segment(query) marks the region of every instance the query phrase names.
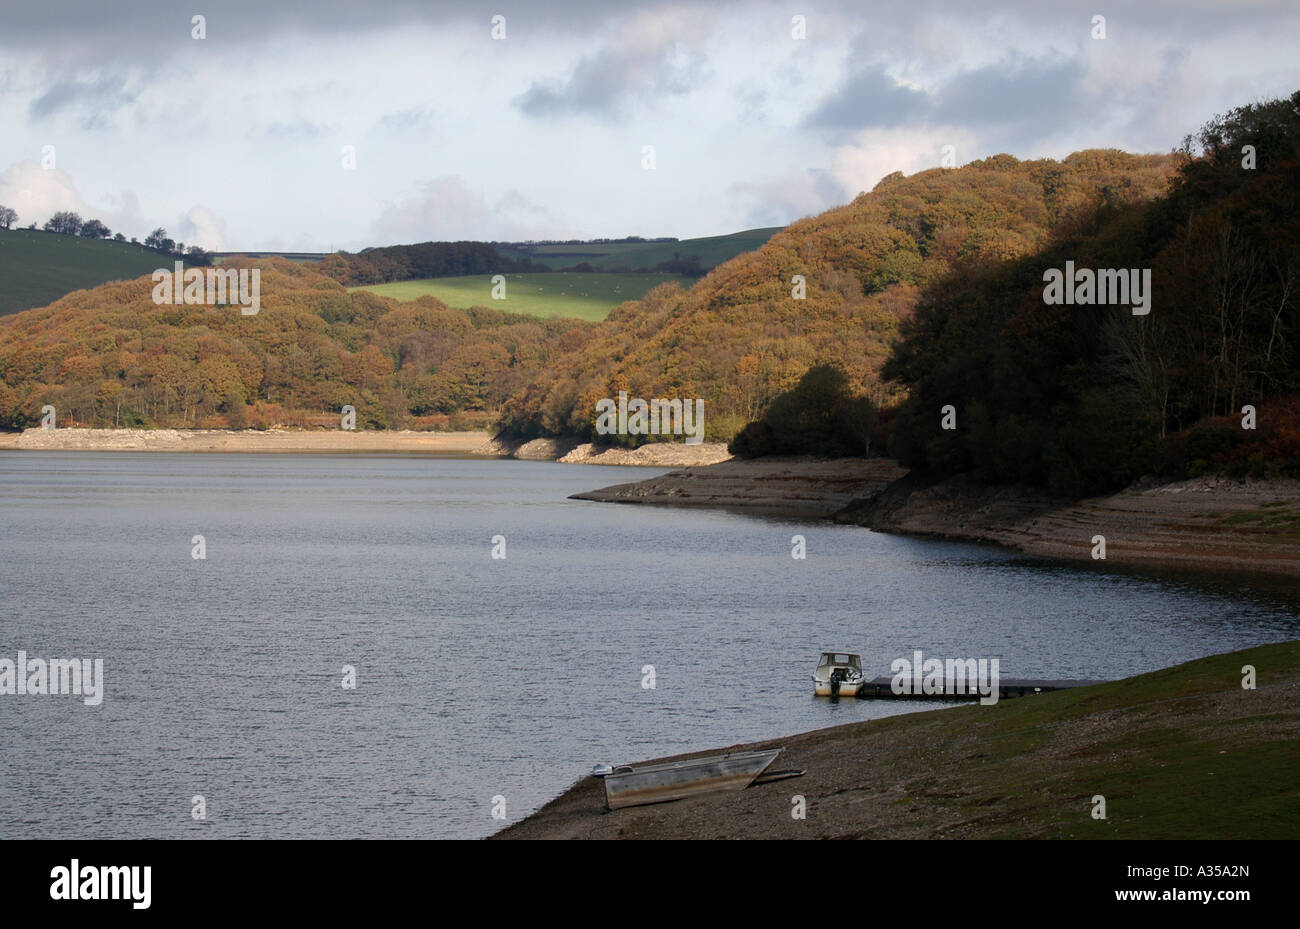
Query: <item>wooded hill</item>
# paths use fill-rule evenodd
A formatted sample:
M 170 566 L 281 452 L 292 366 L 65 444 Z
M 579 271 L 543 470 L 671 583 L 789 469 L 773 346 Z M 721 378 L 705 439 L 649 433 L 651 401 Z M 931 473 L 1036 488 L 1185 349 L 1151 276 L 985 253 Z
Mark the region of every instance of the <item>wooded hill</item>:
M 348 403 L 356 407 L 358 428 L 489 426 L 495 409 L 555 357 L 567 334 L 588 324 L 572 320 L 541 319 L 484 309 L 453 311 L 429 296 L 403 304 L 363 291 L 351 292 L 311 267 L 276 258 L 257 261 L 230 259 L 222 268 L 261 267 L 261 308 L 257 315 L 242 315 L 238 306 L 154 305 L 149 277 L 70 294 L 50 306 L 0 320 L 0 422 L 13 428 L 36 424 L 43 404 L 55 405 L 61 425 L 114 426 L 204 426 L 337 425 L 339 408 Z
M 350 293 L 318 269 L 278 259 L 225 261 L 222 267 L 263 267 L 261 313 L 243 317 L 232 307 L 153 305 L 148 278 L 71 294 L 51 306 L 0 320 L 0 425 L 13 428 L 36 424 L 42 404 L 55 404 L 62 424 L 167 426 L 326 423 L 344 403 L 357 406 L 359 425 L 389 427 L 481 423 L 496 418 L 513 435 L 591 434 L 595 401 L 624 389 L 639 397 L 704 398 L 708 437 L 726 440 L 815 363 L 834 362 L 848 371 L 853 387 L 879 401 L 900 397 L 903 388 L 882 384 L 878 373 L 923 290 L 951 274 L 1026 254 L 1094 227 L 1101 210 L 1146 202 L 1163 192 L 1179 158 L 1087 150 L 1064 159 L 1023 162 L 1005 154 L 957 169 L 936 169 L 905 178 L 894 174 L 848 205 L 796 223 L 774 235 L 763 247 L 721 265 L 689 290 L 669 284 L 617 309 L 601 324 L 536 319 L 488 310 L 454 311 L 430 297 L 404 304 L 362 292 Z M 795 274 L 805 277 L 805 299 L 792 298 Z
M 1091 218 L 1032 255 L 988 264 L 977 263 L 931 284 L 903 328 L 904 338 L 884 372 L 910 395 L 893 422 L 890 450 L 905 463 L 937 477 L 969 472 L 986 481 L 1024 481 L 1076 496 L 1117 489 L 1148 473 L 1179 478 L 1217 470 L 1235 474 L 1300 476 L 1300 134 L 1300 91 L 1289 99 L 1245 106 L 1213 121 L 1188 140 L 1188 155 L 1168 194 L 1151 203 L 1108 201 Z M 1045 304 L 1045 274 L 1069 262 L 1082 269 L 1150 269 L 1151 300 L 1148 314 L 1135 316 L 1127 306 Z M 941 408 L 953 406 L 957 429 L 942 429 Z
M 626 389 L 632 397 L 704 398 L 708 437 L 726 441 L 815 364 L 836 363 L 849 374 L 852 388 L 880 403 L 900 399 L 902 387 L 883 383 L 879 374 L 897 339 L 899 323 L 909 317 L 923 292 L 938 282 L 1010 258 L 1031 254 L 1051 243 L 1093 228 L 1103 211 L 1147 202 L 1164 192 L 1180 161 L 1177 156 L 1134 155 L 1109 150 L 1079 152 L 1064 159 L 1023 162 L 1004 154 L 955 169 L 935 169 L 907 177 L 894 173 L 846 206 L 795 223 L 774 235 L 763 247 L 722 264 L 688 291 L 664 286 L 615 311 L 601 325 L 573 333 L 573 350 L 507 403 L 502 423 L 508 433 L 525 437 L 555 434 L 592 435 L 595 401 Z M 804 298 L 795 298 L 796 274 L 804 278 Z

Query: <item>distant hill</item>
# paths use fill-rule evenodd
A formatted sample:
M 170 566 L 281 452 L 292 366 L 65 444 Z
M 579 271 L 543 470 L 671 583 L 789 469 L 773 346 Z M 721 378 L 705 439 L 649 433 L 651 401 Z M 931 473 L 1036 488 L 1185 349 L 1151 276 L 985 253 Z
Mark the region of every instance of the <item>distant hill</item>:
M 155 250 L 131 243 L 92 239 L 23 229 L 0 231 L 0 316 L 46 305 L 75 290 L 89 289 L 113 280 L 129 280 L 171 265 L 174 259 Z
M 670 242 L 627 242 L 530 245 L 526 243 L 494 243 L 498 251 L 504 256 L 520 260 L 525 259 L 555 269 L 569 268 L 584 261 L 600 271 L 626 271 L 649 270 L 660 264 L 676 259 L 682 261 L 697 260 L 701 271 L 707 271 L 745 252 L 759 248 L 783 227 L 768 227 L 709 237 L 703 237 Z
M 492 277 L 486 274 L 413 280 L 363 286 L 358 288 L 405 302 L 428 294 L 455 309 L 467 309 L 476 306 L 539 317 L 565 317 L 596 321 L 602 320 L 619 304 L 641 298 L 654 287 L 664 283 L 672 283 L 690 286 L 692 278 L 662 273 L 633 273 L 546 272 L 542 273 L 507 273 L 505 299 L 492 299 Z

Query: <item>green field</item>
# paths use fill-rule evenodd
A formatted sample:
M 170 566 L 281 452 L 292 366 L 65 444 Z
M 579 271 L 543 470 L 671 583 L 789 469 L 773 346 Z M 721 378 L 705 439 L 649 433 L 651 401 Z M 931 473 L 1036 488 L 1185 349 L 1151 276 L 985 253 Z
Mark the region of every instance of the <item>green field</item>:
M 757 249 L 783 227 L 771 227 L 743 231 L 721 236 L 704 237 L 664 243 L 622 243 L 567 245 L 542 245 L 527 247 L 497 247 L 502 256 L 518 259 L 525 258 L 552 268 L 570 267 L 584 261 L 599 269 L 651 268 L 678 255 L 683 260 L 693 257 L 698 258 L 703 268 L 709 270 L 739 254 Z
M 546 272 L 531 274 L 506 274 L 506 299 L 493 300 L 491 276 L 485 275 L 424 279 L 365 286 L 351 289 L 362 289 L 403 301 L 411 300 L 424 295 L 432 295 L 453 308 L 466 309 L 473 306 L 490 307 L 508 312 L 544 317 L 564 316 L 596 321 L 604 319 L 613 308 L 623 301 L 638 299 L 654 286 L 669 281 L 676 281 L 689 288 L 695 278 L 666 274 Z
M 0 231 L 0 316 L 48 304 L 75 290 L 88 289 L 113 280 L 127 280 L 150 274 L 159 268 L 171 268 L 175 259 L 143 246 L 108 240 L 97 240 L 23 229 Z

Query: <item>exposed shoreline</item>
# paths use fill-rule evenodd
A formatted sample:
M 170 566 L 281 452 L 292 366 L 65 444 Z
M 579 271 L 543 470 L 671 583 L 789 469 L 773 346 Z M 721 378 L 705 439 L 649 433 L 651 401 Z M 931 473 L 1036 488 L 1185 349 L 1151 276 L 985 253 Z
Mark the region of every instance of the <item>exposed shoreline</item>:
M 222 430 L 132 429 L 30 428 L 19 434 L 0 434 L 0 449 L 31 451 L 139 451 L 162 452 L 273 453 L 345 453 L 474 454 L 490 440 L 487 432 L 428 432 L 356 430 Z
M 601 780 L 586 775 L 533 814 L 497 833 L 492 839 L 1135 838 L 1293 838 L 1297 825 L 1294 800 L 1300 790 L 1300 770 L 1292 762 L 1300 728 L 1300 642 L 1288 642 L 1210 657 L 1116 682 L 978 705 L 904 714 L 650 761 L 676 760 L 745 749 L 785 747 L 777 766 L 807 770 L 803 777 L 665 803 L 606 812 Z M 1261 669 L 1257 690 L 1242 689 L 1240 669 L 1246 663 Z M 1092 819 L 1093 796 L 1107 798 L 1107 819 Z M 797 796 L 805 800 L 806 819 L 792 817 Z M 592 762 L 625 763 L 641 759 L 599 758 Z
M 1300 577 L 1300 481 L 1237 481 L 1221 478 L 1204 478 L 1168 484 L 1138 485 L 1109 496 L 1073 502 L 1033 488 L 1013 486 L 987 487 L 963 478 L 925 485 L 889 459 L 815 461 L 806 459 L 760 459 L 678 470 L 649 480 L 616 485 L 575 495 L 575 499 L 668 506 L 700 506 L 797 518 L 828 519 L 890 533 L 1001 545 L 1038 557 L 1089 562 L 1101 566 L 1209 569 L 1217 572 Z M 1105 537 L 1105 560 L 1093 558 L 1096 536 Z
M 908 472 L 891 459 L 840 459 L 821 461 L 799 458 L 771 458 L 754 460 L 734 459 L 708 466 L 684 468 L 655 478 L 616 485 L 573 495 L 571 499 L 635 504 L 716 508 L 798 518 L 828 519 L 855 502 L 879 497 L 889 487 Z
M 399 430 L 310 430 L 98 429 L 69 427 L 53 429 L 29 428 L 20 433 L 0 433 L 0 450 L 45 451 L 125 451 L 250 453 L 368 453 L 449 455 L 587 464 L 652 467 L 678 467 L 713 464 L 731 458 L 724 443 L 651 443 L 636 449 L 597 446 L 567 439 L 538 439 L 527 442 L 502 440 L 485 431 L 443 432 Z

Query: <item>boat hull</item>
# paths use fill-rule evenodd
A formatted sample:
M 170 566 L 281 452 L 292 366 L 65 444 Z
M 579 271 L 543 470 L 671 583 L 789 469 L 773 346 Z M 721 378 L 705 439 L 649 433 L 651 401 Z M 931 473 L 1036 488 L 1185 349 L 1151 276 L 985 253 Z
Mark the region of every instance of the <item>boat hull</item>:
M 621 766 L 604 777 L 607 807 L 612 810 L 633 806 L 666 802 L 718 791 L 732 791 L 744 789 L 772 763 L 782 750 L 780 748 L 644 766 Z
M 841 682 L 839 686 L 838 696 L 843 697 L 856 697 L 864 685 L 864 682 L 857 682 L 851 683 Z M 818 696 L 832 696 L 832 688 L 830 682 L 819 682 L 815 682 L 815 694 Z

